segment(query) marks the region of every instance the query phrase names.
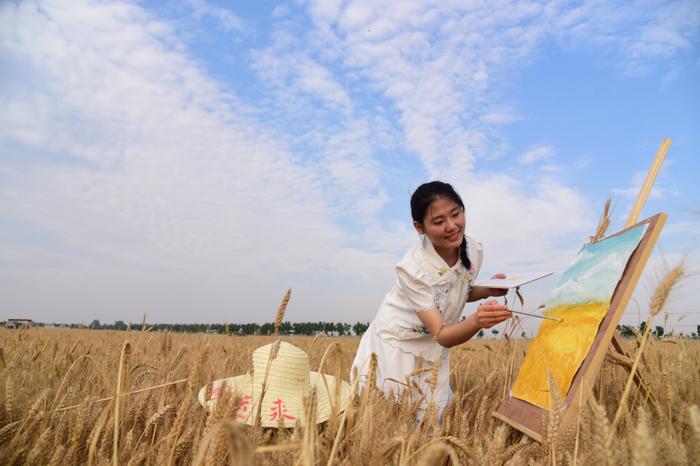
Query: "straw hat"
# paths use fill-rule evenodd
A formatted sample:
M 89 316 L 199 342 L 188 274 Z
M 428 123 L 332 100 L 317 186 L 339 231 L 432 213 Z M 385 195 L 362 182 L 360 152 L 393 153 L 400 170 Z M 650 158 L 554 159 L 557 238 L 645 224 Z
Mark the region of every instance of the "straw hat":
M 309 357 L 302 349 L 285 342 L 280 342 L 276 358 L 272 360 L 267 378 L 267 387 L 261 408 L 261 426 L 266 427 L 278 427 L 282 421 L 288 427 L 293 427 L 298 420 L 301 426 L 305 424 L 304 398 L 315 388 L 317 396 L 316 418 L 313 422 L 318 423 L 326 421 L 334 410 L 337 414 L 345 409 L 352 398 L 352 390 L 348 383 L 332 376 L 310 371 Z M 224 387 L 241 397 L 237 417 L 237 421 L 250 425 L 254 424 L 271 350 L 276 343 L 272 343 L 256 349 L 253 354 L 253 376 L 247 374 L 214 381 L 211 392 L 210 399 L 205 401 L 206 386 L 201 388 L 198 394 L 200 404 L 212 410 Z

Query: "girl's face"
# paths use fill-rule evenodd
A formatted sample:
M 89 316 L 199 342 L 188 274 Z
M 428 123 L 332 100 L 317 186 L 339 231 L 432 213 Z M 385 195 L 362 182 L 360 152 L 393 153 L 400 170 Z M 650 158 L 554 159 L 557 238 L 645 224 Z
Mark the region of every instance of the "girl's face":
M 464 212 L 460 206 L 448 197 L 437 197 L 430 205 L 423 220 L 422 224 L 414 221 L 414 226 L 419 233 L 427 236 L 433 244 L 435 248 L 438 252 L 446 252 L 459 247 L 463 239 L 465 224 L 465 217 Z

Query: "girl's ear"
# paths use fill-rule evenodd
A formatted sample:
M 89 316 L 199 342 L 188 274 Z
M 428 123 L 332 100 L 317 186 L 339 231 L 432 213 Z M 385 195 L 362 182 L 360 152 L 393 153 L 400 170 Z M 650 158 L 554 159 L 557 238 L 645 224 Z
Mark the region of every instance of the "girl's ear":
M 420 235 L 424 235 L 426 233 L 422 224 L 414 220 L 413 223 L 414 227 L 416 230 Z

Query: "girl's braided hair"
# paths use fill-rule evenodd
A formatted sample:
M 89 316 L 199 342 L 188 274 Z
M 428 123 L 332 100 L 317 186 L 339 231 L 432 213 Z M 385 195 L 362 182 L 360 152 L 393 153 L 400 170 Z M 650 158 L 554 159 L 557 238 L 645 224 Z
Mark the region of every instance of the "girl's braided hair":
M 463 202 L 460 196 L 449 183 L 438 181 L 433 181 L 423 184 L 418 187 L 413 194 L 410 202 L 412 219 L 422 225 L 427 211 L 434 200 L 440 197 L 451 199 L 464 211 L 465 207 Z M 471 267 L 471 262 L 469 258 L 466 237 L 464 237 L 460 246 L 460 257 L 462 262 L 468 271 Z

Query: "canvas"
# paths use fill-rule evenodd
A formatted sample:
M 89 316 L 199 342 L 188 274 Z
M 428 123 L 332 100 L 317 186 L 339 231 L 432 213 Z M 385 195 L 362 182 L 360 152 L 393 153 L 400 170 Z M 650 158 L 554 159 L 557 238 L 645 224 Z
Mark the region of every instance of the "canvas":
M 562 275 L 546 304 L 545 314 L 561 321 L 543 321 L 537 335 L 530 344 L 510 395 L 544 409 L 549 407 L 548 371 L 551 375 L 562 396 L 566 396 L 575 375 L 586 356 L 597 334 L 600 323 L 609 310 L 611 298 L 630 258 L 647 229 L 647 224 L 641 224 L 602 241 L 583 247 L 567 270 Z

